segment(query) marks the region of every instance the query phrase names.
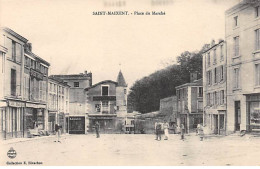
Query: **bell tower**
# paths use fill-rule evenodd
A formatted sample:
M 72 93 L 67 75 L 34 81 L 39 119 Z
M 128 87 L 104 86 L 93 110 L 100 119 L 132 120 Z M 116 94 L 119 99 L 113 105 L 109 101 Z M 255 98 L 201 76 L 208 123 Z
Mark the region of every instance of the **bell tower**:
M 127 85 L 125 81 L 124 77 L 120 69 L 118 76 L 117 77 L 116 95 L 116 109 L 118 117 L 126 116 L 127 110 Z

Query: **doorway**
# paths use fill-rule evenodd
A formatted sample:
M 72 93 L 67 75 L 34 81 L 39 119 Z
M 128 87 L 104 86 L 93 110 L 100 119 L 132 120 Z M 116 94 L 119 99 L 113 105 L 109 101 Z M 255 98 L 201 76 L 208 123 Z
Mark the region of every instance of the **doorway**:
M 235 101 L 235 131 L 240 131 L 241 118 L 241 114 L 240 101 Z

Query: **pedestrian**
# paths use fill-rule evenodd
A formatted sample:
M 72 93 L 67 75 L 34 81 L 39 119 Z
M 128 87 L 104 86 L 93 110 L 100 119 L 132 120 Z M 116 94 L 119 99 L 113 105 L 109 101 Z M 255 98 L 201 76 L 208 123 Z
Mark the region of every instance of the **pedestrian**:
M 158 120 L 156 120 L 154 128 L 156 138 L 155 136 L 155 140 L 159 139 L 158 138 L 158 134 L 156 128 L 157 128 Z
M 202 125 L 200 124 L 199 123 L 197 128 L 198 134 L 200 138 L 200 141 L 203 141 L 204 135 L 204 129 Z
M 181 132 L 181 140 L 185 141 L 184 140 L 185 129 L 184 124 L 181 124 L 181 128 L 180 126 Z
M 96 138 L 100 138 L 100 133 L 99 135 L 100 130 L 100 126 L 98 122 L 97 120 L 95 124 Z
M 158 122 L 157 122 L 155 127 L 156 129 L 156 140 L 160 141 L 161 139 L 162 128 L 162 124 Z
M 168 140 L 169 136 L 169 131 L 168 133 L 169 125 L 168 123 L 165 119 L 163 125 L 164 133 L 165 137 L 164 140 Z
M 61 142 L 60 139 L 60 135 L 61 133 L 60 128 L 62 128 L 59 124 L 55 124 L 55 130 L 57 138 L 57 143 L 58 142 L 62 143 Z M 54 141 L 55 143 L 56 141 L 56 140 Z

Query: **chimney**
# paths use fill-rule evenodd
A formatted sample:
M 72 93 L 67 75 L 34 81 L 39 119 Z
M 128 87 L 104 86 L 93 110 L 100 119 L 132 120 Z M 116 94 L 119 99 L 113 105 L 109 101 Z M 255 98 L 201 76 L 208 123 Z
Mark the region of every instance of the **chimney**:
M 25 49 L 28 51 L 32 52 L 32 43 L 26 43 L 25 45 Z
M 212 48 L 215 44 L 215 40 L 212 40 L 211 45 Z
M 84 72 L 86 76 L 88 73 L 88 71 L 86 70 Z
M 195 82 L 193 81 L 198 80 L 197 77 L 197 72 L 193 73 L 190 73 L 190 83 Z

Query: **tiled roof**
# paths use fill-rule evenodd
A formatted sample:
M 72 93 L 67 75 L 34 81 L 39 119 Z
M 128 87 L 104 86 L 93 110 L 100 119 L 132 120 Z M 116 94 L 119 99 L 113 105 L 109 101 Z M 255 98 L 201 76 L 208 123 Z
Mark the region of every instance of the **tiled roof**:
M 87 90 L 88 90 L 99 85 L 106 83 L 113 83 L 117 85 L 117 82 L 110 80 L 105 80 L 103 81 L 102 81 L 91 86 L 87 88 L 84 89 Z

